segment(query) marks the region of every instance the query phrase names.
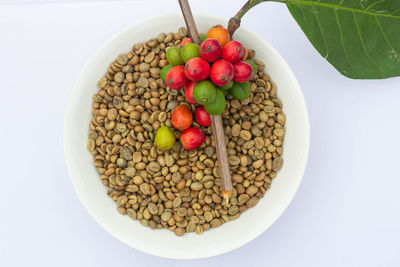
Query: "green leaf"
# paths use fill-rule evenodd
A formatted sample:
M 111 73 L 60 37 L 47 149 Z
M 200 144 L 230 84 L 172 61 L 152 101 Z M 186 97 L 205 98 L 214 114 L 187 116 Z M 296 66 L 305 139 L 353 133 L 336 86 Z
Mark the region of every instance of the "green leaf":
M 320 54 L 324 57 L 341 73 L 347 77 L 361 79 L 379 79 L 400 76 L 400 0 L 302 0 L 272 0 L 286 3 L 289 10 L 310 41 Z

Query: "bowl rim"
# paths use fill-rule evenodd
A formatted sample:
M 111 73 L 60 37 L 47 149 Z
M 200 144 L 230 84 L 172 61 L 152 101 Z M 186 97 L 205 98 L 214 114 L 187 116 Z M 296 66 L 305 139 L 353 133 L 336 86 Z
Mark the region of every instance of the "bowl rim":
M 134 28 L 147 23 L 156 19 L 164 19 L 173 16 L 181 16 L 181 12 L 171 12 L 149 17 L 134 24 L 128 26 L 115 34 L 99 48 L 94 53 L 85 64 L 77 77 L 73 87 L 69 95 L 64 117 L 63 139 L 64 155 L 65 162 L 70 179 L 74 189 L 81 203 L 93 219 L 108 233 L 123 243 L 131 247 L 140 251 L 154 256 L 172 259 L 199 259 L 212 257 L 227 253 L 237 249 L 247 244 L 257 238 L 276 222 L 294 199 L 304 175 L 306 169 L 310 147 L 310 128 L 309 115 L 305 98 L 297 79 L 292 70 L 284 59 L 274 47 L 256 33 L 243 26 L 240 27 L 254 36 L 260 42 L 275 54 L 282 59 L 282 63 L 289 75 L 291 75 L 296 86 L 292 89 L 297 91 L 304 115 L 304 132 L 305 136 L 304 145 L 305 148 L 303 157 L 301 159 L 301 164 L 302 168 L 298 172 L 300 177 L 295 185 L 295 189 L 293 194 L 276 217 L 270 224 L 266 224 L 263 228 L 258 231 L 253 231 L 239 242 L 234 243 L 214 252 L 210 252 L 206 255 L 202 256 L 184 255 L 171 255 L 161 252 L 156 252 L 148 249 L 137 244 L 128 243 L 118 237 L 114 231 L 99 219 L 95 212 L 90 209 L 88 202 L 84 196 L 79 193 L 80 189 L 75 175 L 78 171 L 72 167 L 72 154 L 71 149 L 67 144 L 70 133 L 68 129 L 72 117 L 71 112 L 73 105 L 72 100 L 77 92 L 79 85 L 84 77 L 83 75 L 92 63 L 96 57 L 116 39 L 120 36 L 126 34 Z M 198 17 L 227 21 L 227 19 L 222 17 L 202 13 L 194 12 L 193 14 L 195 19 Z

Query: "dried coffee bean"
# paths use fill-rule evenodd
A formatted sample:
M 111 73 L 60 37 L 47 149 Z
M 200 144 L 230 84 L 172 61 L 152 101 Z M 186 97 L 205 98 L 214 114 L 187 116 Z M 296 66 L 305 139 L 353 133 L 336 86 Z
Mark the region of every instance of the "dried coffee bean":
M 220 220 L 216 218 L 212 220 L 211 219 L 210 225 L 211 223 L 211 227 L 214 228 L 218 227 L 222 224 Z
M 240 126 L 239 124 L 236 124 L 232 126 L 232 130 L 231 132 L 232 136 L 239 136 L 241 127 Z
M 203 184 L 199 182 L 193 182 L 190 186 L 191 189 L 195 191 L 201 191 L 199 190 L 203 189 Z
M 251 196 L 255 194 L 256 192 L 257 194 L 258 188 L 256 186 L 253 185 L 249 186 L 246 190 L 246 194 L 250 195 Z
M 281 113 L 280 112 L 277 116 L 277 121 L 280 125 L 284 126 L 286 121 L 286 117 L 285 114 Z
M 258 160 L 254 162 L 253 163 L 252 165 L 254 169 L 258 169 L 264 164 L 264 160 L 260 159 L 261 160 Z
M 133 209 L 127 209 L 126 211 L 128 216 L 133 220 L 137 219 L 136 218 L 136 211 Z
M 151 201 L 148 205 L 148 209 L 150 213 L 150 214 L 154 215 L 158 213 L 158 209 L 157 205 L 152 202 Z
M 120 54 L 117 58 L 117 62 L 121 65 L 123 66 L 127 64 L 128 62 L 128 57 L 124 54 Z
M 283 164 L 283 159 L 280 157 L 276 158 L 272 161 L 272 170 L 274 171 L 278 171 L 282 168 Z
M 251 139 L 252 135 L 249 131 L 245 130 L 241 130 L 243 131 L 240 131 L 240 138 L 246 141 L 247 141 Z
M 120 150 L 120 154 L 122 158 L 128 161 L 132 159 L 132 154 L 130 150 L 128 150 L 130 149 L 126 147 L 122 147 Z
M 155 173 L 159 171 L 160 171 L 161 167 L 159 164 L 160 163 L 155 162 L 151 162 L 147 165 L 146 170 L 151 173 Z
M 164 221 L 169 221 L 172 216 L 172 213 L 169 211 L 164 211 L 161 215 L 161 220 Z
M 259 199 L 256 197 L 255 196 L 251 197 L 246 203 L 246 206 L 250 208 L 250 207 L 254 207 L 258 202 Z
M 118 73 L 114 74 L 114 81 L 117 83 L 122 83 L 125 77 L 125 74 L 122 72 L 116 72 Z

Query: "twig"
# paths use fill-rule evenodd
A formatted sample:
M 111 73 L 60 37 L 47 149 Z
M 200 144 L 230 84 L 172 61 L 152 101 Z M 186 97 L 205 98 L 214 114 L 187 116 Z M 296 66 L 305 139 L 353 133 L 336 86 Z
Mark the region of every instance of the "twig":
M 217 116 L 211 116 L 211 124 L 213 131 L 214 142 L 215 144 L 217 156 L 219 167 L 219 174 L 221 178 L 222 186 L 222 194 L 225 204 L 228 204 L 230 196 L 231 196 L 233 187 L 232 185 L 231 178 L 230 170 L 227 156 L 224 131 L 221 114 Z
M 232 188 L 231 175 L 227 156 L 225 143 L 224 138 L 225 135 L 222 120 L 221 115 L 215 116 L 211 115 L 211 124 L 213 131 L 213 136 L 216 149 L 217 156 L 219 168 L 219 175 L 221 179 L 222 183 L 222 194 L 225 204 L 229 204 L 229 199 L 232 193 Z M 200 44 L 200 40 L 190 7 L 188 1 L 189 0 L 178 0 L 183 14 L 188 31 L 193 43 Z
M 232 37 L 234 33 L 240 26 L 241 20 L 239 19 L 240 20 L 233 18 L 235 17 L 231 17 L 228 23 L 228 29 L 227 29 L 229 33 L 231 38 L 232 38 Z
M 189 35 L 191 38 L 192 42 L 200 45 L 200 38 L 194 20 L 188 1 L 189 0 L 178 0 L 188 31 Z
M 263 2 L 271 1 L 272 2 L 279 2 L 284 3 L 288 1 L 286 0 L 248 0 L 243 6 L 236 14 L 234 17 L 230 18 L 228 25 L 228 31 L 231 37 L 232 37 L 234 33 L 240 26 L 241 20 L 244 15 L 245 14 L 252 8 L 257 5 Z

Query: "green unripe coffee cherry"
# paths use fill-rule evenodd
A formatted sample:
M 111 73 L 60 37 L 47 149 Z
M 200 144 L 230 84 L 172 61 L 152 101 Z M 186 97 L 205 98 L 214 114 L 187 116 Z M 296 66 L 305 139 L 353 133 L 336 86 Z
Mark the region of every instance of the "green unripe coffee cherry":
M 191 59 L 196 57 L 200 57 L 200 49 L 199 45 L 192 43 L 188 43 L 181 48 L 180 55 L 181 59 L 185 62 L 189 61 Z
M 223 90 L 217 89 L 216 90 L 216 97 L 214 102 L 204 105 L 205 110 L 210 114 L 213 115 L 218 115 L 222 113 L 225 109 L 226 102 L 225 101 L 225 96 L 223 92 Z
M 257 65 L 252 61 L 250 60 L 246 60 L 244 61 L 248 63 L 252 66 L 253 72 L 253 76 L 257 74 L 258 73 L 258 69 Z
M 160 76 L 163 81 L 165 82 L 166 77 L 169 70 L 173 68 L 173 66 L 169 64 L 169 65 L 164 66 L 161 70 L 160 72 Z
M 174 145 L 176 140 L 174 132 L 169 128 L 167 127 L 162 123 L 161 122 L 161 126 L 157 131 L 157 132 L 155 136 L 155 145 L 162 150 L 166 150 L 171 149 Z
M 194 87 L 193 92 L 193 96 L 197 103 L 203 105 L 214 102 L 215 101 L 216 93 L 216 89 L 212 82 L 208 80 L 204 80 L 197 83 Z
M 172 46 L 174 47 L 169 47 L 166 52 L 166 57 L 168 61 L 172 66 L 183 65 L 184 63 L 180 56 L 180 47 L 176 46 Z
M 223 90 L 227 90 L 231 89 L 233 85 L 233 81 L 230 81 L 229 83 L 223 86 L 218 87 L 218 88 Z
M 231 89 L 230 90 L 231 95 L 236 99 L 238 100 L 242 100 L 247 99 L 250 95 L 250 84 L 249 82 L 239 83 L 234 82 L 234 83 Z

